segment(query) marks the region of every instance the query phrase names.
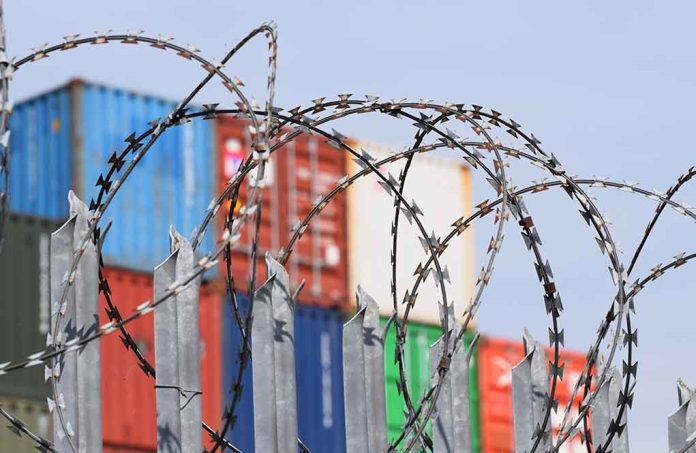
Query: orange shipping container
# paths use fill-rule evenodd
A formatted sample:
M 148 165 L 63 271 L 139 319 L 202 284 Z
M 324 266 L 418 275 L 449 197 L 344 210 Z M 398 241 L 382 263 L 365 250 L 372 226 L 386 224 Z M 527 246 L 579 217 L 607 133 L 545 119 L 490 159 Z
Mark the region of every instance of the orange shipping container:
M 482 453 L 514 453 L 514 433 L 512 409 L 511 369 L 524 358 L 524 348 L 522 342 L 488 337 L 481 337 L 478 348 L 481 434 Z M 563 380 L 558 382 L 556 394 L 559 401 L 559 409 L 557 413 L 552 412 L 551 420 L 552 430 L 555 436 L 562 421 L 562 415 L 584 366 L 586 357 L 583 353 L 561 350 L 561 363 L 565 364 Z M 570 441 L 566 441 L 560 449 L 560 453 L 574 453 L 587 452 L 587 447 L 581 444 L 579 436 Z M 577 411 L 582 395 L 577 395 L 573 403 L 573 414 Z M 553 357 L 553 350 L 547 347 L 546 354 L 550 361 Z
M 311 211 L 313 202 L 317 196 L 327 194 L 345 174 L 345 158 L 343 153 L 329 146 L 322 137 L 302 135 L 293 142 L 273 153 L 266 168 L 265 177 L 268 184 L 264 190 L 259 243 L 259 260 L 257 266 L 257 284 L 266 278 L 263 257 L 266 251 L 277 253 L 280 248 L 286 246 L 292 234 L 292 228 L 298 220 L 302 219 Z M 346 199 L 344 194 L 339 194 L 315 217 L 307 230 L 295 246 L 287 266 L 293 286 L 305 279 L 306 284 L 300 296 L 300 302 L 330 308 L 345 308 L 348 300 L 347 269 Z M 234 175 L 242 161 L 250 154 L 251 142 L 247 127 L 248 121 L 228 116 L 220 116 L 216 122 L 217 145 L 219 152 L 219 192 L 221 193 Z M 248 289 L 249 256 L 252 241 L 253 225 L 250 221 L 243 227 L 240 243 L 233 248 L 233 275 L 236 287 L 244 291 Z M 242 184 L 237 208 L 246 201 L 248 181 Z M 231 206 L 227 205 L 220 215 L 219 225 L 221 229 Z
M 119 336 L 116 332 L 101 339 L 103 435 L 106 452 L 154 452 L 156 447 L 156 419 L 154 379 L 143 373 L 132 351 L 126 349 Z M 222 395 L 220 344 L 221 334 L 220 318 L 222 299 L 208 284 L 202 284 L 201 289 L 199 318 L 200 316 L 203 420 L 214 428 L 218 426 L 222 411 L 221 405 Z M 113 302 L 124 317 L 132 312 L 142 302 L 152 299 L 153 277 L 149 274 L 107 267 L 105 273 L 108 280 Z M 154 366 L 154 317 L 151 313 L 128 324 L 128 330 L 148 361 Z M 101 324 L 108 321 L 105 311 L 106 304 L 102 297 L 100 319 Z

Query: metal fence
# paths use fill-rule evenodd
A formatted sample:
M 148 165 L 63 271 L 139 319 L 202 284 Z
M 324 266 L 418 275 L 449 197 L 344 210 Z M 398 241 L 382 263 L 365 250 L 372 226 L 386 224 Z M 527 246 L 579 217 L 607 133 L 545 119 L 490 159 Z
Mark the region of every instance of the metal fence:
M 23 359 L 0 364 L 0 375 L 33 366 L 43 366 L 53 388 L 47 402 L 54 418 L 54 440 L 41 438 L 13 414 L 0 407 L 10 429 L 34 442 L 40 451 L 92 452 L 101 450 L 99 338 L 117 332 L 139 362 L 144 373 L 154 378 L 157 400 L 158 451 L 202 451 L 203 431 L 216 443 L 211 452 L 223 448 L 238 451 L 225 436 L 236 420 L 235 412 L 241 395 L 241 374 L 250 363 L 254 372 L 255 441 L 259 452 L 308 450 L 297 436 L 293 309 L 302 284 L 292 289 L 284 265 L 313 219 L 340 193 L 360 178 L 373 177 L 394 200 L 392 220 L 392 316 L 387 327 L 396 330 L 395 356 L 400 373 L 398 386 L 407 411 L 402 434 L 389 443 L 385 432 L 384 329 L 380 329 L 374 299 L 358 288 L 358 313 L 345 325 L 344 350 L 347 449 L 352 452 L 410 451 L 469 452 L 467 380 L 471 348 L 464 349 L 462 335 L 479 309 L 504 240 L 504 227 L 509 224 L 520 231 L 543 291 L 553 358 L 547 364 L 541 344 L 525 333 L 525 357 L 513 370 L 513 398 L 516 452 L 557 451 L 570 439 L 580 436 L 590 452 L 628 451 L 626 419 L 633 400 L 637 366 L 633 355 L 639 339 L 632 323 L 636 294 L 662 275 L 691 261 L 696 254 L 681 254 L 630 284 L 633 268 L 653 228 L 666 207 L 695 220 L 696 211 L 672 198 L 696 173 L 692 167 L 666 193 L 644 190 L 635 184 L 569 175 L 555 155 L 545 151 L 536 137 L 499 112 L 476 105 L 437 103 L 428 99 L 383 101 L 374 96 L 357 97 L 347 94 L 313 100 L 308 106 L 285 110 L 275 107 L 276 27 L 266 23 L 247 35 L 219 61 L 205 59 L 194 46 L 181 47 L 165 36 L 148 37 L 137 31 L 120 34 L 100 32 L 88 37 L 66 36 L 61 44 L 41 46 L 22 58 L 8 59 L 4 46 L 4 27 L 0 26 L 0 237 L 8 207 L 10 167 L 8 86 L 13 75 L 27 65 L 81 46 L 114 43 L 143 44 L 199 64 L 206 75 L 166 118 L 153 119 L 146 133 L 125 137 L 124 149 L 113 154 L 96 182 L 98 195 L 86 205 L 70 194 L 71 219 L 52 235 L 50 260 L 51 326 L 44 349 Z M 223 193 L 211 202 L 198 230 L 188 239 L 171 231 L 171 254 L 155 271 L 154 295 L 125 317 L 119 312 L 102 269 L 100 246 L 108 238 L 103 219 L 111 202 L 155 142 L 170 129 L 190 121 L 210 119 L 224 113 L 249 119 L 255 152 L 243 162 Z M 559 326 L 564 307 L 534 222 L 523 197 L 550 189 L 564 189 L 590 228 L 607 262 L 616 291 L 601 321 L 596 342 L 589 349 L 586 366 L 570 398 L 582 397 L 579 411 L 558 407 L 557 390 L 565 369 L 560 357 L 565 331 Z M 305 133 L 324 140 L 339 152 L 350 153 L 362 171 L 340 179 L 329 193 L 316 197 L 311 212 L 295 225 L 290 242 L 265 260 L 269 279 L 258 286 L 257 259 L 267 157 Z M 222 257 L 226 263 L 226 284 L 244 343 L 238 352 L 239 368 L 232 398 L 218 429 L 201 420 L 198 342 L 197 287 L 202 274 Z M 412 159 L 435 150 L 448 150 L 484 174 L 496 197 L 479 203 L 472 215 L 454 220 L 451 231 L 427 233 L 427 218 L 415 202 L 402 196 Z M 409 395 L 403 351 L 409 314 L 418 297 L 418 287 L 431 277 L 440 290 L 442 336 L 430 350 L 431 387 L 422 395 Z M 450 273 L 439 262 L 452 240 L 483 217 L 492 218 L 494 226 L 485 261 L 468 308 L 455 319 L 447 294 Z M 585 189 L 589 187 L 618 189 L 656 201 L 659 206 L 628 266 L 623 265 L 606 220 Z M 412 145 L 378 162 L 365 150 L 352 150 L 341 133 L 330 127 L 334 120 L 355 115 L 387 115 L 413 124 L 418 132 Z M 242 46 L 258 36 L 265 36 L 269 45 L 268 96 L 263 108 L 245 97 L 242 82 L 222 70 Z M 696 404 L 693 391 L 679 382 L 679 409 L 669 417 L 669 451 L 696 452 Z M 405 218 L 423 244 L 424 258 L 414 271 L 413 285 L 398 297 L 396 277 L 399 223 Z M 244 226 L 254 235 L 250 263 L 250 308 L 244 314 L 237 303 L 230 254 Z M 193 253 L 224 202 L 236 205 L 243 182 L 250 187 L 239 213 L 230 210 L 215 252 L 196 260 Z M 156 333 L 155 364 L 149 363 L 127 331 L 129 322 L 154 312 Z M 215 77 L 238 100 L 234 109 L 219 109 L 216 103 L 194 111 L 189 105 L 194 96 Z M 551 177 L 521 189 L 512 184 L 508 169 L 513 158 L 533 165 Z M 99 292 L 106 297 L 110 322 L 100 325 L 95 320 Z M 382 170 L 384 164 L 404 159 L 405 169 L 396 176 Z M 550 432 L 551 413 L 560 412 L 563 421 L 557 433 Z M 610 345 L 607 359 L 600 360 L 599 349 L 603 341 Z M 460 137 L 455 128 L 474 133 L 474 139 Z M 611 366 L 623 354 L 620 371 Z

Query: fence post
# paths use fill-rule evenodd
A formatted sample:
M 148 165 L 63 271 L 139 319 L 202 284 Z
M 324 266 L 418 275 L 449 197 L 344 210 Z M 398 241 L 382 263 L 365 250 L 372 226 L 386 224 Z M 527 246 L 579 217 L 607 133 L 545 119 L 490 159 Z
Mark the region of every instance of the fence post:
M 283 453 L 297 451 L 296 382 L 294 352 L 294 303 L 289 288 L 289 277 L 285 269 L 267 253 L 266 264 L 268 279 L 256 292 L 253 303 L 252 345 L 252 361 L 255 443 L 256 451 Z
M 95 244 L 90 240 L 82 247 L 82 237 L 88 233 L 90 216 L 87 207 L 71 190 L 68 195 L 70 219 L 51 235 L 50 250 L 50 286 L 52 318 L 62 312 L 64 331 L 55 333 L 57 343 L 65 344 L 75 339 L 95 333 L 98 328 L 98 260 Z M 53 409 L 55 446 L 57 451 L 71 451 L 71 443 L 81 452 L 100 452 L 102 448 L 100 347 L 98 342 L 92 341 L 74 353 L 63 354 L 53 365 L 52 375 L 56 380 L 58 399 L 55 403 L 62 407 L 67 433 L 63 431 L 57 409 Z M 74 273 L 69 273 L 74 259 L 82 255 Z M 57 305 L 67 285 L 68 289 L 63 305 Z
M 600 388 L 597 396 L 592 406 L 592 437 L 593 445 L 595 449 L 604 444 L 606 441 L 610 427 L 616 420 L 622 387 L 622 380 L 618 369 L 612 367 L 610 375 Z M 619 424 L 624 426 L 621 435 L 615 434 L 608 449 L 614 453 L 629 453 L 628 439 L 628 435 L 626 427 L 626 413 L 625 411 Z
M 696 452 L 696 403 L 694 398 L 696 392 L 690 388 L 680 379 L 677 384 L 679 409 L 668 418 L 668 431 L 669 449 L 670 453 L 692 453 Z
M 477 335 L 467 349 L 462 341 L 451 356 L 448 372 L 443 381 L 439 397 L 436 403 L 436 411 L 433 417 L 433 453 L 472 453 L 471 438 L 469 387 L 469 368 L 472 352 L 478 339 Z M 430 366 L 431 385 L 435 385 L 437 381 L 442 353 L 443 337 L 440 337 L 430 348 L 429 362 Z M 461 327 L 456 323 L 453 312 L 453 306 L 451 303 L 447 309 L 448 323 L 451 327 L 450 334 L 450 348 L 460 332 Z
M 154 311 L 155 325 L 156 402 L 157 406 L 157 440 L 158 452 L 165 453 L 196 451 L 202 451 L 203 445 L 201 426 L 202 420 L 200 375 L 199 314 L 198 306 L 200 280 L 196 279 L 187 285 L 169 300 L 157 306 Z M 193 273 L 194 258 L 191 244 L 172 228 L 170 232 L 171 254 L 162 264 L 155 269 L 154 282 L 154 299 L 162 297 L 171 287 Z
M 343 326 L 343 338 L 344 395 L 346 415 L 346 443 L 348 453 L 359 452 L 374 453 L 386 451 L 387 442 L 386 405 L 384 363 L 384 343 L 379 322 L 379 309 L 374 299 L 359 286 L 356 291 L 358 313 Z
M 525 453 L 531 451 L 537 437 L 542 436 L 535 451 L 549 451 L 551 446 L 550 423 L 541 431 L 541 426 L 548 401 L 548 376 L 546 370 L 546 359 L 544 349 L 540 343 L 534 340 L 529 332 L 525 330 L 523 338 L 526 357 L 522 361 L 512 368 L 513 421 L 514 425 L 515 453 Z

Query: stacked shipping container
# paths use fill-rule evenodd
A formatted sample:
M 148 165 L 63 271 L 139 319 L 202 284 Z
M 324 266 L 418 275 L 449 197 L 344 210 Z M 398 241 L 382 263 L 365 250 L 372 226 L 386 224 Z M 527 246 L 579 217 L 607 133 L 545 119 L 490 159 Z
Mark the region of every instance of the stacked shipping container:
M 56 222 L 31 216 L 13 214 L 9 215 L 6 227 L 7 240 L 0 261 L 0 355 L 3 361 L 20 359 L 41 350 L 45 346 L 47 333 L 49 329 L 48 254 L 50 234 L 59 226 Z M 42 367 L 33 367 L 8 374 L 0 377 L 0 401 L 5 409 L 15 414 L 40 436 L 51 438 L 51 418 L 47 413 L 46 398 L 49 388 L 44 379 Z M 24 453 L 35 451 L 30 442 L 20 438 L 6 428 L 4 422 L 0 427 L 0 451 Z
M 109 335 L 101 340 L 102 367 L 103 433 L 105 445 L 130 451 L 154 451 L 156 446 L 156 420 L 154 378 L 145 375 L 132 352 L 126 349 L 118 335 Z M 201 285 L 199 313 L 201 338 L 201 377 L 203 409 L 203 418 L 210 426 L 217 426 L 222 411 L 221 406 L 222 371 L 220 367 L 221 309 L 222 300 L 210 284 Z M 108 268 L 106 272 L 114 302 L 122 313 L 129 313 L 145 300 L 151 299 L 153 291 L 153 275 L 120 269 Z M 147 360 L 154 365 L 154 317 L 146 316 L 128 324 L 128 330 Z M 99 322 L 109 321 L 103 311 Z
M 345 433 L 342 360 L 342 329 L 344 318 L 342 311 L 306 305 L 297 305 L 295 309 L 295 350 L 298 414 L 298 436 L 312 452 L 345 452 Z M 242 451 L 254 451 L 254 432 L 251 364 L 248 364 L 242 379 L 242 398 L 235 411 L 236 421 L 234 428 L 227 437 Z M 240 332 L 230 305 L 224 308 L 224 391 L 229 405 L 231 390 L 236 379 L 239 367 L 237 359 L 242 345 Z M 237 298 L 243 313 L 247 312 L 249 305 L 247 296 L 239 294 Z
M 327 193 L 345 173 L 345 165 L 343 155 L 315 136 L 302 136 L 273 154 L 267 167 L 265 177 L 269 184 L 264 190 L 263 208 L 259 244 L 258 279 L 265 275 L 263 260 L 265 251 L 277 252 L 280 248 L 286 246 L 292 234 L 293 225 L 310 212 L 314 200 L 318 195 Z M 293 285 L 305 279 L 306 285 L 299 297 L 302 303 L 331 308 L 344 308 L 348 302 L 346 239 L 346 204 L 345 195 L 340 194 L 313 220 L 310 227 L 296 245 L 286 265 Z M 248 121 L 228 116 L 220 116 L 217 121 L 217 143 L 220 158 L 218 191 L 222 192 L 231 179 L 242 161 L 250 152 L 250 141 L 247 129 Z M 253 229 L 250 222 L 242 231 L 241 243 L 233 248 L 233 274 L 237 288 L 244 290 L 248 289 L 249 258 Z M 246 183 L 240 191 L 239 202 L 235 209 L 246 201 Z M 231 206 L 226 205 L 222 215 L 226 216 Z M 220 225 L 225 219 L 221 216 Z
M 440 327 L 415 323 L 408 323 L 406 341 L 404 348 L 404 356 L 409 392 L 415 407 L 423 394 L 430 388 L 431 378 L 429 368 L 429 348 L 443 335 Z M 385 340 L 385 358 L 387 417 L 388 438 L 391 442 L 401 434 L 404 425 L 406 410 L 403 395 L 398 391 L 399 371 L 395 358 L 396 329 L 392 326 L 389 330 Z M 470 413 L 473 453 L 480 452 L 479 421 L 479 406 L 477 358 L 474 353 L 469 371 L 469 391 Z M 473 338 L 472 332 L 466 332 L 464 338 L 464 347 L 469 347 Z M 382 325 L 386 325 L 386 318 L 382 318 Z M 427 432 L 432 435 L 432 427 Z
M 295 312 L 295 343 L 297 383 L 299 436 L 312 451 L 345 451 L 341 347 L 344 316 L 342 310 L 348 305 L 345 206 L 345 195 L 339 195 L 324 209 L 297 243 L 286 265 L 293 286 L 306 281 Z M 289 242 L 294 224 L 308 214 L 316 197 L 329 191 L 345 173 L 344 156 L 315 136 L 303 136 L 272 154 L 266 169 L 267 186 L 264 190 L 257 268 L 257 285 L 266 278 L 263 255 L 267 250 L 275 253 Z M 223 191 L 251 150 L 247 120 L 221 115 L 216 122 L 217 144 L 219 152 L 219 192 Z M 244 374 L 242 383 L 244 390 L 241 401 L 236 411 L 237 419 L 229 438 L 243 451 L 253 451 L 253 430 L 252 372 L 250 364 Z M 230 305 L 224 308 L 224 391 L 228 399 L 238 370 L 237 359 L 242 339 Z M 240 243 L 233 248 L 232 259 L 237 296 L 245 313 L 248 306 L 248 278 L 253 230 L 250 223 L 243 229 Z M 229 209 L 238 209 L 246 200 L 246 183 L 241 187 L 238 206 L 225 205 L 222 216 L 227 216 Z M 220 225 L 224 225 L 224 217 L 220 218 Z
M 49 319 L 48 270 L 48 247 L 50 234 L 68 218 L 67 192 L 71 188 L 86 201 L 97 196 L 99 174 L 105 174 L 112 154 L 121 152 L 127 145 L 125 139 L 132 133 L 140 134 L 150 128 L 149 122 L 167 116 L 176 106 L 175 102 L 74 80 L 67 85 L 18 104 L 12 116 L 10 198 L 11 215 L 5 252 L 0 257 L 1 299 L 3 310 L 1 330 L 3 357 L 16 359 L 44 348 Z M 144 301 L 152 298 L 152 270 L 169 255 L 168 229 L 171 224 L 187 236 L 204 215 L 215 189 L 216 160 L 213 145 L 213 124 L 198 120 L 168 130 L 142 160 L 105 213 L 114 221 L 102 249 L 113 300 L 122 314 L 127 314 Z M 146 376 L 138 366 L 135 357 L 114 333 L 101 341 L 104 439 L 106 451 L 154 451 L 156 446 L 155 403 L 154 380 Z M 203 414 L 206 421 L 216 427 L 220 415 L 221 365 L 219 354 L 221 330 L 219 314 L 221 298 L 211 285 L 202 284 L 200 309 L 202 358 Z M 0 396 L 8 394 L 32 400 L 11 400 L 19 408 L 32 407 L 30 419 L 43 420 L 37 415 L 45 411 L 48 389 L 39 366 L 0 379 Z M 153 317 L 149 316 L 132 323 L 129 328 L 146 357 L 153 362 Z M 205 254 L 213 249 L 213 232 L 205 237 L 199 251 Z M 113 183 L 123 177 L 125 166 L 118 171 Z M 12 432 L 5 430 L 0 434 L 0 446 L 5 435 Z M 23 445 L 30 450 L 31 444 L 24 439 Z M 101 322 L 108 320 L 102 311 Z
M 86 203 L 98 194 L 97 182 L 101 174 L 106 174 L 110 157 L 126 148 L 126 139 L 132 133 L 140 134 L 150 129 L 149 122 L 165 117 L 175 109 L 177 103 L 153 97 L 79 81 L 74 81 L 65 86 L 18 104 L 11 118 L 11 147 L 10 210 L 64 222 L 68 216 L 67 192 L 72 188 Z M 215 189 L 213 177 L 216 162 L 211 151 L 213 138 L 211 122 L 197 120 L 166 131 L 142 160 L 114 199 L 105 216 L 114 220 L 102 251 L 107 264 L 149 272 L 169 255 L 168 230 L 171 224 L 187 236 L 204 216 Z M 209 233 L 198 251 L 205 253 L 213 249 L 213 237 Z M 116 175 L 121 179 L 126 169 L 125 164 Z
M 37 216 L 11 215 L 5 252 L 0 258 L 2 357 L 17 358 L 43 348 L 48 327 L 47 256 L 49 234 L 67 218 L 67 190 L 73 188 L 85 200 L 97 193 L 93 185 L 113 152 L 121 150 L 128 135 L 148 129 L 147 122 L 170 113 L 175 103 L 82 82 L 72 84 L 17 105 L 13 116 L 11 209 Z M 341 353 L 342 323 L 352 306 L 350 292 L 360 282 L 380 304 L 383 315 L 391 314 L 389 259 L 392 201 L 370 176 L 334 199 L 311 224 L 287 264 L 293 285 L 307 281 L 296 310 L 296 346 L 299 435 L 312 451 L 345 451 Z M 197 121 L 169 130 L 133 173 L 109 209 L 115 221 L 103 248 L 113 300 L 124 315 L 152 295 L 152 269 L 170 253 L 166 232 L 170 223 L 187 234 L 202 217 L 214 191 L 221 191 L 250 151 L 245 120 L 224 116 L 215 121 L 215 136 L 210 123 Z M 304 136 L 272 156 L 266 177 L 272 182 L 264 191 L 258 282 L 266 276 L 262 253 L 286 246 L 295 223 L 309 212 L 317 195 L 326 194 L 346 172 L 356 173 L 356 164 L 315 136 Z M 116 334 L 101 340 L 105 452 L 154 451 L 156 443 L 154 380 L 143 373 L 131 351 L 126 350 Z M 474 451 L 499 453 L 513 451 L 509 369 L 522 358 L 522 343 L 483 338 L 472 368 L 470 391 Z M 200 310 L 204 420 L 216 427 L 238 366 L 239 332 L 229 306 L 223 306 L 219 282 L 202 285 Z M 414 161 L 405 192 L 408 200 L 415 199 L 425 215 L 426 228 L 443 236 L 455 219 L 471 212 L 471 184 L 468 170 L 455 161 L 419 156 Z M 410 393 L 418 399 L 429 384 L 428 349 L 440 335 L 436 288 L 431 281 L 422 289 L 410 323 L 405 351 Z M 0 379 L 0 398 L 24 415 L 38 432 L 51 436 L 43 398 L 48 393 L 39 367 Z M 449 292 L 458 312 L 471 293 L 473 259 L 472 234 L 468 229 L 442 257 L 455 285 Z M 392 328 L 385 342 L 389 437 L 393 440 L 403 424 L 403 402 L 395 387 L 398 372 L 394 363 L 394 333 Z M 251 370 L 248 366 L 243 381 L 244 392 L 230 439 L 244 451 L 253 451 L 253 404 L 251 396 Z M 425 256 L 416 235 L 407 222 L 401 222 L 398 275 L 408 275 Z M 251 230 L 244 228 L 241 244 L 233 250 L 234 275 L 239 290 L 246 291 Z M 153 362 L 153 317 L 143 317 L 128 327 L 145 356 Z M 566 385 L 573 385 L 573 374 L 581 369 L 585 357 L 565 352 Z M 387 148 L 356 142 L 354 148 L 363 147 L 379 159 L 388 156 Z M 16 446 L 0 434 L 0 450 L 18 451 Z M 209 234 L 200 251 L 211 251 L 214 239 Z M 383 167 L 398 175 L 402 162 Z M 443 198 L 459 209 L 440 209 Z M 570 395 L 562 385 L 561 402 Z M 246 192 L 243 184 L 240 199 L 243 204 Z M 347 237 L 350 232 L 350 264 Z M 247 296 L 239 295 L 244 307 Z M 374 228 L 372 220 L 385 228 Z
M 4 360 L 16 360 L 41 350 L 46 345 L 46 335 L 49 331 L 49 278 L 48 258 L 50 235 L 60 225 L 54 221 L 23 215 L 9 214 L 6 233 L 8 238 L 3 252 L 0 256 L 0 305 L 2 312 L 0 319 L 0 353 Z M 0 378 L 0 395 L 10 395 L 16 397 L 43 400 L 50 388 L 44 383 L 44 371 L 39 367 L 34 367 L 9 374 Z
M 481 444 L 483 453 L 512 453 L 514 449 L 514 432 L 512 414 L 511 369 L 524 358 L 524 350 L 522 342 L 486 337 L 479 340 L 478 353 L 481 428 Z M 562 411 L 568 403 L 574 387 L 585 364 L 584 354 L 563 350 L 561 356 L 561 363 L 565 364 L 563 380 L 558 382 L 557 395 L 559 402 L 559 411 L 552 414 L 551 424 L 554 435 L 561 424 Z M 577 437 L 563 445 L 559 451 L 565 453 L 575 453 L 586 452 L 587 448 L 579 442 L 581 438 Z M 576 414 L 581 400 L 581 395 L 578 395 L 572 405 Z M 548 359 L 552 361 L 553 355 L 552 350 L 547 348 Z
M 391 240 L 394 205 L 393 197 L 386 193 L 373 174 L 358 180 L 347 189 L 348 199 L 348 226 L 350 258 L 350 287 L 356 287 L 359 283 L 379 304 L 381 314 L 389 316 L 393 309 L 391 290 Z M 405 200 L 414 200 L 424 215 L 420 217 L 429 235 L 432 230 L 438 238 L 444 238 L 452 229 L 452 225 L 460 216 L 468 216 L 471 212 L 471 172 L 460 161 L 433 156 L 419 154 L 414 157 L 407 178 L 404 193 Z M 438 257 L 442 267 L 448 269 L 452 284 L 447 287 L 448 298 L 455 304 L 455 313 L 462 313 L 473 291 L 473 231 L 469 229 L 451 241 L 447 251 Z M 397 287 L 400 292 L 398 298 L 413 284 L 413 273 L 419 264 L 428 258 L 419 239 L 422 234 L 402 216 L 399 226 L 399 241 L 397 251 Z M 440 325 L 438 304 L 442 298 L 434 281 L 429 279 L 419 287 L 417 302 L 410 313 L 409 320 L 432 325 Z M 394 150 L 367 142 L 353 141 L 350 146 L 356 150 L 364 149 L 379 161 L 389 156 Z M 384 174 L 388 172 L 397 177 L 405 164 L 403 159 L 379 168 Z M 354 175 L 361 169 L 349 155 L 348 162 L 349 175 Z

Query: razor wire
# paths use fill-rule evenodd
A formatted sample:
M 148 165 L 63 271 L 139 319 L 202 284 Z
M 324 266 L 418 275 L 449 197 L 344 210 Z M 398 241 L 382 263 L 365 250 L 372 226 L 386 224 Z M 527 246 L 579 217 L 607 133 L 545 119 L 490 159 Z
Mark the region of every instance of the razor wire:
M 211 203 L 204 222 L 193 239 L 196 245 L 225 200 L 236 203 L 240 184 L 253 168 L 258 171 L 245 205 L 236 217 L 230 209 L 220 249 L 198 262 L 195 273 L 156 301 L 145 303 L 124 319 L 109 296 L 108 283 L 100 271 L 100 286 L 107 297 L 111 320 L 96 333 L 61 344 L 57 341 L 60 318 L 55 319 L 50 347 L 22 362 L 3 364 L 0 369 L 3 373 L 23 367 L 36 365 L 77 349 L 91 341 L 118 329 L 146 373 L 154 377 L 154 368 L 150 367 L 125 329 L 127 323 L 149 312 L 205 270 L 215 265 L 215 259 L 223 254 L 226 260 L 227 288 L 233 298 L 236 291 L 230 268 L 230 245 L 237 240 L 242 224 L 254 219 L 249 292 L 252 297 L 255 289 L 260 217 L 262 210 L 264 164 L 270 154 L 303 133 L 318 134 L 335 148 L 353 154 L 366 175 L 376 175 L 385 191 L 394 198 L 394 225 L 402 214 L 421 234 L 428 261 L 417 269 L 414 286 L 404 299 L 405 314 L 399 317 L 395 274 L 398 228 L 392 231 L 392 296 L 394 308 L 392 319 L 397 330 L 396 354 L 400 372 L 400 387 L 409 413 L 403 434 L 394 442 L 393 449 L 414 430 L 406 446 L 407 452 L 422 440 L 427 447 L 429 443 L 423 432 L 433 412 L 451 353 L 447 316 L 442 316 L 443 340 L 442 365 L 437 383 L 421 398 L 417 410 L 412 404 L 403 365 L 403 347 L 408 313 L 416 302 L 418 285 L 426 280 L 433 265 L 444 306 L 448 305 L 445 286 L 446 273 L 437 259 L 447 249 L 447 243 L 428 233 L 418 216 L 422 214 L 415 203 L 408 203 L 402 196 L 410 164 L 417 151 L 401 154 L 407 160 L 406 169 L 396 178 L 381 173 L 369 153 L 355 151 L 345 142 L 346 137 L 334 130 L 329 134 L 318 126 L 353 114 L 375 112 L 413 121 L 420 130 L 414 151 L 429 132 L 439 135 L 440 144 L 428 145 L 428 151 L 441 147 L 460 149 L 471 166 L 484 170 L 500 199 L 493 203 L 485 201 L 479 205 L 479 218 L 496 209 L 495 221 L 498 225 L 487 252 L 490 256 L 477 282 L 477 292 L 463 316 L 465 327 L 478 310 L 482 293 L 491 279 L 495 258 L 503 242 L 503 228 L 509 208 L 517 219 L 527 246 L 534 256 L 534 265 L 545 291 L 544 300 L 553 325 L 550 339 L 554 351 L 553 370 L 561 369 L 559 353 L 563 336 L 558 321 L 562 307 L 549 264 L 541 255 L 539 234 L 521 198 L 522 193 L 542 191 L 551 187 L 561 187 L 581 205 L 583 218 L 597 231 L 600 250 L 609 255 L 613 282 L 619 288 L 594 346 L 589 350 L 586 371 L 578 382 L 585 381 L 585 395 L 589 392 L 592 366 L 595 362 L 599 345 L 608 333 L 610 324 L 617 321 L 608 364 L 617 348 L 623 317 L 627 325 L 622 338 L 628 340 L 624 393 L 617 420 L 627 408 L 632 395 L 631 375 L 635 379 L 635 365 L 632 361 L 632 345 L 637 342 L 636 331 L 631 329 L 630 311 L 624 308 L 630 299 L 624 292 L 626 273 L 603 216 L 580 186 L 588 181 L 657 198 L 662 202 L 651 226 L 667 204 L 693 217 L 691 210 L 671 201 L 675 189 L 666 197 L 625 184 L 594 180 L 579 181 L 567 174 L 555 156 L 544 153 L 533 135 L 527 136 L 513 120 L 504 120 L 497 111 L 487 112 L 475 105 L 468 110 L 461 104 L 438 105 L 428 101 L 411 102 L 401 101 L 379 102 L 375 97 L 367 96 L 365 101 L 349 100 L 352 95 L 340 95 L 336 101 L 314 100 L 314 107 L 289 109 L 290 116 L 284 116 L 273 105 L 275 70 L 275 33 L 270 26 L 262 31 L 271 36 L 268 81 L 269 96 L 265 111 L 256 111 L 239 90 L 240 81 L 227 78 L 220 70 L 226 61 L 253 36 L 248 36 L 219 63 L 210 63 L 198 56 L 194 47 L 184 48 L 170 44 L 166 38 L 145 38 L 137 34 L 111 35 L 104 33 L 78 40 L 76 35 L 66 37 L 65 43 L 51 47 L 45 46 L 8 67 L 10 73 L 26 63 L 41 60 L 54 51 L 74 48 L 81 44 L 103 44 L 116 40 L 126 43 L 149 42 L 152 47 L 176 50 L 181 57 L 198 61 L 210 73 L 164 121 L 154 120 L 150 130 L 139 137 L 129 136 L 126 140 L 129 144 L 121 154 L 111 156 L 109 173 L 98 178 L 99 196 L 89 204 L 95 216 L 81 248 L 90 240 L 98 242 L 101 236 L 97 224 L 127 177 L 158 138 L 170 128 L 197 117 L 211 118 L 224 112 L 251 119 L 255 137 L 254 150 L 223 194 Z M 525 159 L 559 179 L 554 183 L 542 184 L 525 191 L 513 191 L 503 169 L 509 164 L 501 158 L 500 150 L 507 156 Z M 186 105 L 214 75 L 221 77 L 227 89 L 240 98 L 240 110 L 218 110 L 215 105 L 204 106 L 204 112 L 186 114 Z M 485 140 L 467 145 L 494 154 L 494 172 L 482 162 L 483 154 L 469 151 L 454 132 L 439 130 L 429 116 L 415 117 L 407 109 L 433 111 L 469 124 Z M 309 223 L 333 197 L 349 185 L 345 179 L 334 193 L 320 198 L 306 218 L 296 227 L 288 245 L 278 253 L 281 263 L 287 259 Z M 507 133 L 515 138 L 521 137 L 531 154 L 504 145 L 489 135 L 490 125 L 507 128 Z M 233 311 L 242 332 L 244 349 L 248 349 L 251 308 L 243 323 L 239 307 L 233 302 Z M 595 393 L 586 398 L 581 412 L 567 431 L 562 430 L 556 450 L 580 421 L 584 420 Z M 563 377 L 554 372 L 542 426 L 547 426 L 554 402 L 556 382 Z M 215 449 L 225 442 L 224 433 L 233 423 L 234 407 L 226 411 L 222 434 L 208 432 L 216 441 Z M 121 180 L 113 180 L 130 153 L 135 153 Z M 458 220 L 448 238 L 461 233 L 470 223 Z M 681 257 L 658 271 L 680 266 L 690 259 L 691 255 Z M 309 117 L 328 108 L 334 108 L 337 112 L 322 118 Z M 250 358 L 247 350 L 240 359 L 240 374 Z M 597 389 L 604 382 L 608 366 L 599 374 Z M 607 446 L 613 435 L 621 435 L 620 426 L 608 433 Z M 650 226 L 631 264 L 631 268 L 651 230 Z M 297 127 L 293 133 L 282 132 L 290 123 Z M 3 127 L 11 111 L 3 107 Z M 265 115 L 265 124 L 259 125 L 255 115 Z M 589 448 L 591 434 L 586 424 L 584 429 Z M 7 79 L 3 76 L 3 97 L 6 98 Z M 3 203 L 9 198 L 7 184 L 2 196 Z M 6 161 L 3 176 L 6 181 L 9 173 Z M 73 271 L 80 259 L 79 252 L 74 258 Z M 541 431 L 535 440 L 534 451 L 541 440 Z M 651 274 L 644 283 L 661 275 Z M 4 156 L 8 161 L 9 150 L 6 146 Z

